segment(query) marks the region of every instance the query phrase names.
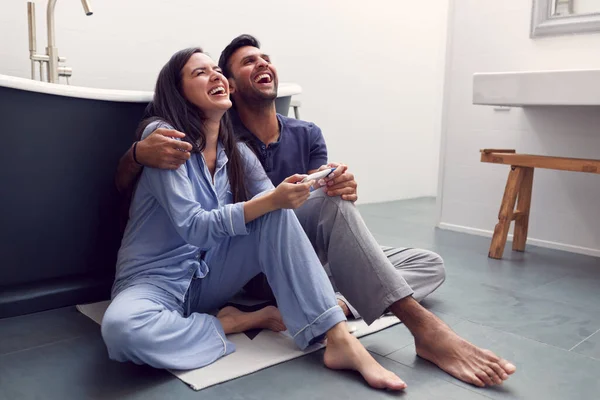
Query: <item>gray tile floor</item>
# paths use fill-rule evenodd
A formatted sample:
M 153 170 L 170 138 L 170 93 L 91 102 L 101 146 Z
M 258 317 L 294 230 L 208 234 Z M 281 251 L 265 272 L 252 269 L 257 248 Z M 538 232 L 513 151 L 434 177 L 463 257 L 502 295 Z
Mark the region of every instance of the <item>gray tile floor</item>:
M 489 239 L 434 229 L 435 203 L 433 198 L 360 206 L 367 224 L 381 244 L 428 248 L 441 254 L 447 263 L 447 282 L 423 303 L 465 338 L 514 362 L 518 372 L 500 388 L 478 389 L 455 380 L 425 361 L 416 357 L 410 334 L 404 326 L 398 325 L 361 340 L 383 365 L 399 374 L 410 385 L 404 395 L 371 390 L 355 374 L 330 371 L 322 366 L 319 352 L 196 393 L 167 372 L 141 366 L 111 362 L 108 358 L 97 326 L 71 308 L 0 320 L 0 399 L 224 399 L 371 399 L 403 397 L 409 399 L 598 399 L 600 391 L 600 259 L 528 246 L 526 253 L 512 253 L 508 248 L 502 261 L 487 259 Z

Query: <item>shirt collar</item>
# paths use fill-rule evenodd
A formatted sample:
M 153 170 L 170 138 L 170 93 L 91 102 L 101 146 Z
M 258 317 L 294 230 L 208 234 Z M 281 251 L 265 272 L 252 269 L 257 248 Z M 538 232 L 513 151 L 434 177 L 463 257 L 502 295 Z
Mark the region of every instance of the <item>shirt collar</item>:
M 242 137 L 249 138 L 255 142 L 259 147 L 265 144 L 244 125 L 241 119 L 236 111 L 230 110 L 230 114 L 233 127 L 237 135 Z M 271 143 L 270 146 L 279 146 L 284 130 L 284 123 L 283 119 L 280 114 L 276 114 L 278 120 L 279 130 L 279 136 L 276 142 Z
M 217 146 L 217 153 L 216 168 L 219 168 L 224 165 L 228 162 L 228 158 L 225 151 L 223 143 L 219 139 Z

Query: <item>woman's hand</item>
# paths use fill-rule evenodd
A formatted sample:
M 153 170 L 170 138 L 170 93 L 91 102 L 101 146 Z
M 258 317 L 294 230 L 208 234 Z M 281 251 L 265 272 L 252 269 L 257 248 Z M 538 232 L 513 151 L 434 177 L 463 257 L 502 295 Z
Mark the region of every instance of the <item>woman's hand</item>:
M 305 175 L 296 174 L 287 178 L 281 183 L 277 187 L 271 194 L 274 208 L 277 209 L 295 209 L 301 206 L 310 196 L 310 188 L 314 183 L 314 181 L 310 181 L 303 183 L 298 183 L 307 176 Z
M 299 207 L 310 197 L 310 188 L 315 181 L 310 181 L 303 183 L 298 183 L 307 176 L 305 175 L 296 174 L 287 178 L 276 188 L 263 196 L 259 196 L 246 202 L 244 206 L 244 215 L 246 224 L 268 213 L 281 209 L 294 209 Z

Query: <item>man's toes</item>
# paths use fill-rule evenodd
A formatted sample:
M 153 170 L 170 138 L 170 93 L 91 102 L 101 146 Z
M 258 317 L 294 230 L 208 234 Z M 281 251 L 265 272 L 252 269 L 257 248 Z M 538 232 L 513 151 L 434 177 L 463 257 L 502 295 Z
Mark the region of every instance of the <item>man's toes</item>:
M 513 374 L 516 370 L 516 366 L 505 360 L 500 360 L 499 365 L 501 365 L 503 369 L 508 375 Z
M 495 370 L 489 367 L 484 368 L 484 369 L 486 373 L 491 379 L 495 385 L 497 385 L 502 384 L 503 380 L 501 378 L 495 371 Z
M 508 379 L 508 375 L 502 367 L 497 363 L 492 363 L 488 366 L 493 369 L 497 376 L 501 378 L 500 379 L 504 380 Z
M 492 386 L 495 384 L 494 383 L 491 377 L 483 370 L 479 370 L 474 374 L 487 386 Z
M 467 379 L 465 379 L 465 381 L 479 387 L 485 387 L 486 385 L 479 377 L 472 373 L 470 375 L 469 373 Z M 485 374 L 486 376 L 488 375 L 486 374 Z
M 506 360 L 502 359 L 489 350 L 482 350 L 486 357 L 485 357 L 491 365 L 495 366 L 499 366 L 503 371 L 496 371 L 502 379 L 508 379 L 503 375 L 507 374 L 508 375 L 512 374 L 516 371 L 516 367 L 512 364 Z

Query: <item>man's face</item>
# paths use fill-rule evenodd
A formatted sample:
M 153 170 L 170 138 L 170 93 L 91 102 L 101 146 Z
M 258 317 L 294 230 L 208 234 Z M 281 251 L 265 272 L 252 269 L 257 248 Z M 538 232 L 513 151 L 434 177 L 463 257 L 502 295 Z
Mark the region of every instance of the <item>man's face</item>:
M 231 57 L 229 61 L 230 70 L 232 75 L 229 79 L 231 93 L 233 97 L 243 99 L 247 102 L 256 101 L 262 102 L 267 101 L 273 101 L 277 96 L 278 80 L 276 68 L 271 64 L 269 56 L 263 53 L 257 47 L 246 46 L 238 49 Z

